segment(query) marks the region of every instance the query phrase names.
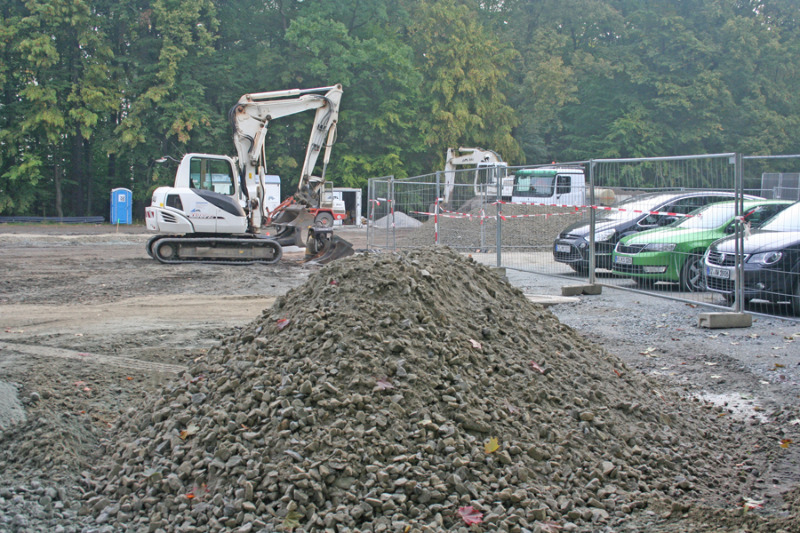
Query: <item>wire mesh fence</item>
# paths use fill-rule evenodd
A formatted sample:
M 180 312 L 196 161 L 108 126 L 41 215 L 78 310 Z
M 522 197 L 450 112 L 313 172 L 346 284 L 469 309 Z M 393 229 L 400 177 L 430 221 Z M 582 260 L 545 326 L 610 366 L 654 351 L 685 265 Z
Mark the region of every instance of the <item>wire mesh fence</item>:
M 773 158 L 743 157 L 734 153 L 682 157 L 592 160 L 565 164 L 519 167 L 500 167 L 440 172 L 401 181 L 389 177 L 370 180 L 369 242 L 372 248 L 405 248 L 429 246 L 448 246 L 486 264 L 559 277 L 572 282 L 596 283 L 617 289 L 643 291 L 663 297 L 705 305 L 789 316 L 800 313 L 800 225 L 800 207 L 796 203 L 797 172 L 800 156 Z M 775 250 L 749 251 L 760 234 L 782 233 L 771 245 Z M 760 228 L 786 210 L 780 226 Z

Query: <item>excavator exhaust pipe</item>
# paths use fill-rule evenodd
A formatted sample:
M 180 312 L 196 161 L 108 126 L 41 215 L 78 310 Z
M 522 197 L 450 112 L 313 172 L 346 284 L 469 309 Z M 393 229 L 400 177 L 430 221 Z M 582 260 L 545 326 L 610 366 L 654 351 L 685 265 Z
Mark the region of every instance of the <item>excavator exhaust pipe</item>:
M 314 262 L 320 264 L 326 264 L 341 258 L 353 255 L 354 251 L 351 243 L 337 236 L 334 236 L 330 228 L 309 228 L 309 232 L 306 244 L 306 254 L 304 258 L 304 262 Z

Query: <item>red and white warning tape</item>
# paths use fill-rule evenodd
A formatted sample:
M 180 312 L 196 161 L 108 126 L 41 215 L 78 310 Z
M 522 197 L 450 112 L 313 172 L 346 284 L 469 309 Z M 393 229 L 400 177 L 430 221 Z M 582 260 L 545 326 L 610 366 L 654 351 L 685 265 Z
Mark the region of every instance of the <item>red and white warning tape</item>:
M 480 214 L 472 215 L 474 214 L 452 212 L 444 213 L 439 213 L 438 217 L 456 219 L 478 220 L 482 223 L 486 220 L 496 220 L 498 215 L 486 215 L 482 210 Z M 533 214 L 511 215 L 505 215 L 501 214 L 500 217 L 504 221 L 508 219 L 518 218 L 541 217 L 546 217 L 564 215 L 572 215 L 585 213 L 585 211 L 572 211 L 574 212 L 558 213 L 545 213 Z M 413 211 L 410 213 L 421 215 L 437 217 L 437 213 L 423 212 L 419 211 Z
M 604 211 L 611 211 L 626 212 L 640 214 L 647 214 L 690 218 L 694 217 L 698 217 L 701 215 L 693 215 L 671 212 L 655 211 L 637 210 L 627 209 L 610 206 L 586 205 L 551 204 L 545 203 L 529 203 L 513 202 L 497 201 L 492 203 L 494 205 L 498 204 L 511 205 L 538 206 L 545 206 L 569 208 L 574 208 L 576 211 L 580 209 L 592 209 Z

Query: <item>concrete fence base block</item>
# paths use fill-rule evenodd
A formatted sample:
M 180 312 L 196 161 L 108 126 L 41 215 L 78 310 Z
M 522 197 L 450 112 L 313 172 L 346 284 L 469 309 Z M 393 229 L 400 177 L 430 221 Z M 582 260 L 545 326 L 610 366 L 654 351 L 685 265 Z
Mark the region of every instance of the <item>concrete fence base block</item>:
M 594 295 L 599 295 L 602 291 L 602 285 L 594 285 L 588 284 L 586 285 L 582 285 L 564 286 L 561 288 L 562 296 Z
M 502 279 L 508 282 L 507 272 L 505 267 L 490 267 L 492 271 L 493 271 Z
M 545 295 L 541 295 L 525 294 L 526 298 L 533 303 L 539 304 L 547 307 L 562 304 L 566 304 L 579 303 L 580 299 L 573 297 Z
M 698 327 L 703 327 L 711 329 L 740 328 L 752 327 L 752 315 L 744 313 L 716 312 L 701 313 L 698 318 Z

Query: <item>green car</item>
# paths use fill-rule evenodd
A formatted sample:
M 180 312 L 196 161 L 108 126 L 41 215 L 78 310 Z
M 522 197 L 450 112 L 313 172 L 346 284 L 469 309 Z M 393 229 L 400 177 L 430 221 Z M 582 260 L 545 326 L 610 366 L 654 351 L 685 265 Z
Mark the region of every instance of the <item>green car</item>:
M 723 202 L 708 205 L 692 212 L 689 216 L 681 218 L 666 226 L 632 234 L 621 239 L 614 250 L 612 261 L 612 272 L 633 278 L 640 287 L 646 287 L 660 281 L 680 283 L 681 290 L 696 292 L 705 290 L 703 274 L 703 255 L 711 243 L 735 232 L 735 202 Z M 794 202 L 785 200 L 748 200 L 743 202 L 744 217 L 751 229 L 755 228 Z

